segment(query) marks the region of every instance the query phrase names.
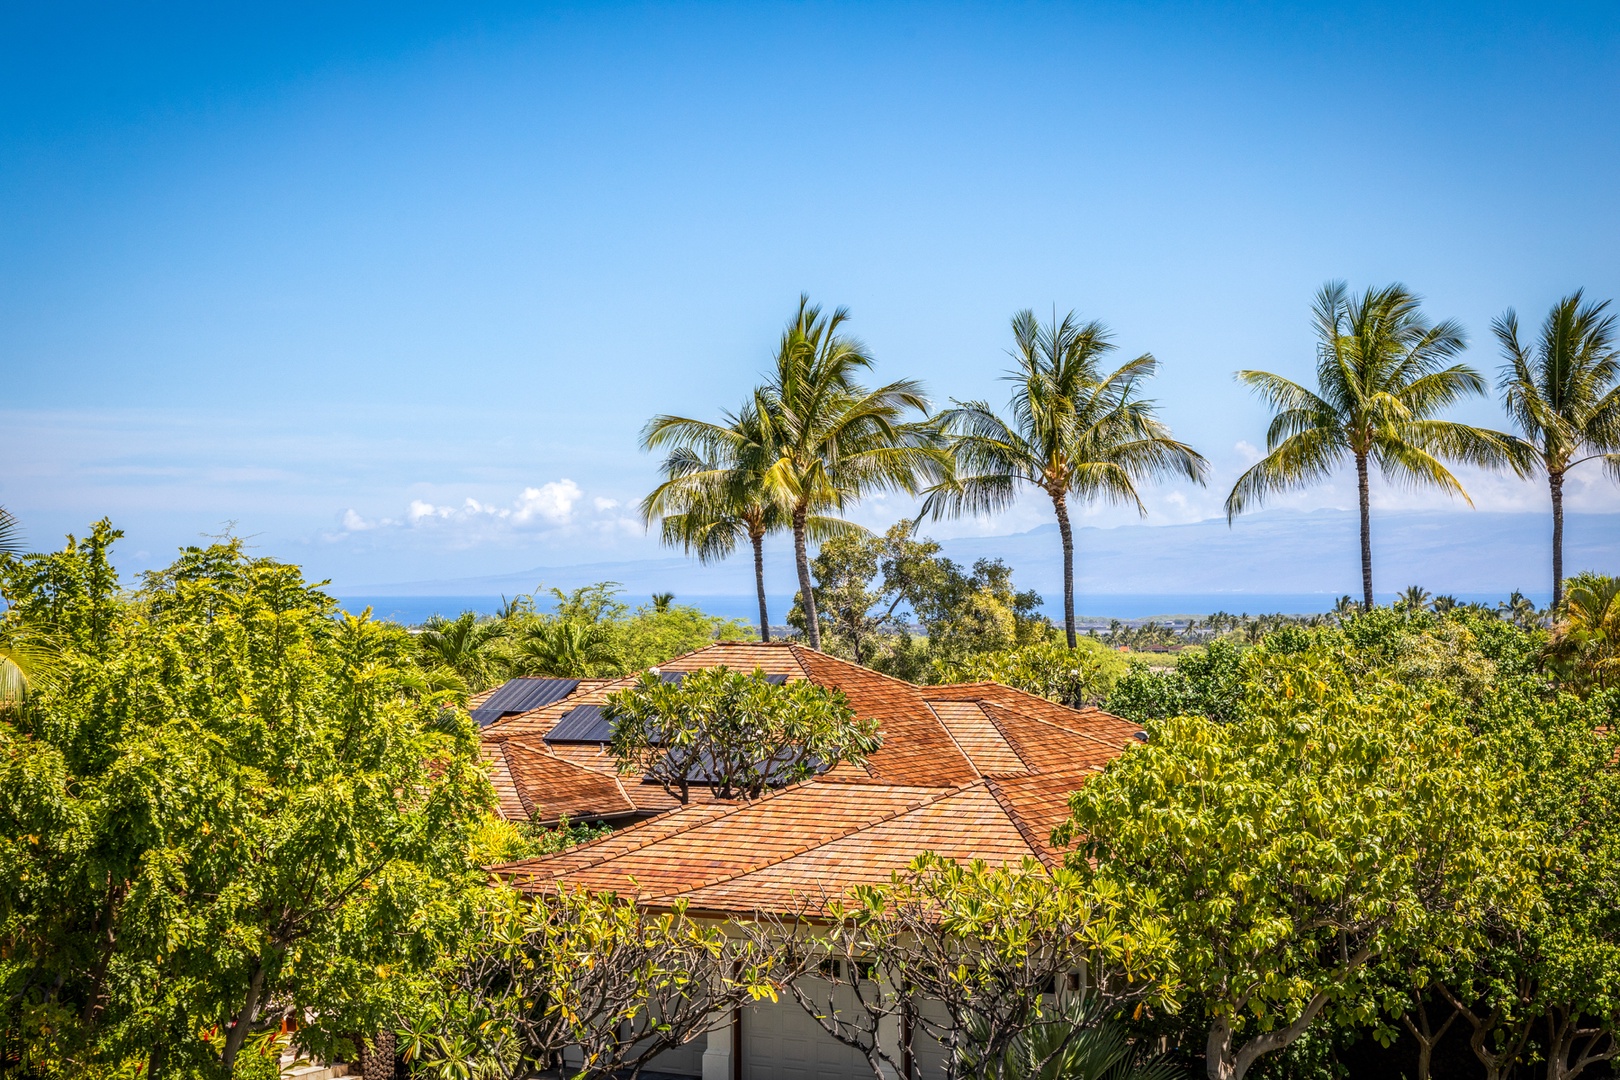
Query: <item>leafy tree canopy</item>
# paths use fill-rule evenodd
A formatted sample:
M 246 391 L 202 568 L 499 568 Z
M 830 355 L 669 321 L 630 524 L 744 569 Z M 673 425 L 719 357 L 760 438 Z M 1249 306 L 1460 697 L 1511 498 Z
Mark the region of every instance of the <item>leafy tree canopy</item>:
M 119 534 L 103 521 L 59 552 L 11 559 L 0 568 L 6 627 L 48 628 L 60 652 L 57 676 L 23 704 L 0 712 L 0 964 L 10 1050 L 40 1076 L 229 1074 L 247 1046 L 267 1038 L 291 1010 L 303 1011 L 308 1043 L 320 1049 L 380 1030 L 454 921 L 443 900 L 479 880 L 465 857 L 469 833 L 493 802 L 469 719 L 420 677 L 413 638 L 400 627 L 339 615 L 332 600 L 304 581 L 296 567 L 248 556 L 237 539 L 184 550 L 174 564 L 125 591 L 107 557 Z
M 1206 1061 L 1212 1080 L 1240 1080 L 1261 1056 L 1289 1045 L 1320 1017 L 1344 1024 L 1376 1023 L 1381 1014 L 1371 964 L 1393 956 L 1410 967 L 1438 961 L 1473 940 L 1469 915 L 1510 906 L 1533 885 L 1526 862 L 1532 844 L 1511 809 L 1513 774 L 1473 748 L 1475 736 L 1453 716 L 1448 693 L 1419 693 L 1388 677 L 1353 678 L 1324 644 L 1301 642 L 1301 650 L 1257 650 L 1247 675 L 1241 711 L 1226 724 L 1196 715 L 1148 720 L 1149 743 L 1134 749 L 1071 798 L 1072 817 L 1055 839 L 1083 841 L 1072 865 L 1136 899 L 1135 908 L 1169 924 L 1174 969 L 1187 997 L 1204 1016 Z
M 722 666 L 685 673 L 677 681 L 667 681 L 654 671 L 645 672 L 633 686 L 609 695 L 603 713 L 613 722 L 610 749 L 622 772 L 650 776 L 685 804 L 692 783 L 709 783 L 720 798 L 756 798 L 767 788 L 801 781 L 843 761 L 858 765 L 881 744 L 876 719 L 857 717 L 842 693 L 800 679 L 781 685 L 770 684 L 761 671 L 745 674 Z

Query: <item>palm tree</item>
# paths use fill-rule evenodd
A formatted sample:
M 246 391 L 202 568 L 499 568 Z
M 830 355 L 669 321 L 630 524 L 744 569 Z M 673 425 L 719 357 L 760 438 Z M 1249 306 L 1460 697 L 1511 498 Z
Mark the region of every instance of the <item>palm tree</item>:
M 1610 303 L 1583 303 L 1583 292 L 1579 290 L 1555 304 L 1543 323 L 1539 337 L 1529 347 L 1520 343 L 1517 316 L 1511 308 L 1492 325 L 1508 362 L 1502 370 L 1499 385 L 1507 411 L 1524 436 L 1533 462 L 1547 475 L 1553 510 L 1552 562 L 1554 611 L 1563 600 L 1563 485 L 1569 470 L 1587 461 L 1601 460 L 1612 479 L 1620 480 L 1620 355 L 1615 346 L 1615 316 L 1604 313 Z
M 1498 602 L 1498 613 L 1522 629 L 1530 629 L 1541 624 L 1542 614 L 1531 600 L 1518 590 L 1514 590 L 1507 601 Z
M 1446 614 L 1464 606 L 1455 595 L 1448 594 L 1442 594 L 1434 597 L 1430 605 L 1432 611 L 1438 614 Z
M 1567 600 L 1554 627 L 1553 639 L 1548 651 L 1551 657 L 1578 688 L 1602 690 L 1620 685 L 1620 577 L 1583 573 L 1571 579 Z
M 1404 590 L 1398 595 L 1394 606 L 1409 612 L 1419 612 L 1425 610 L 1431 598 L 1431 594 L 1420 586 L 1414 585 Z
M 1451 319 L 1432 325 L 1421 314 L 1419 298 L 1398 283 L 1351 297 L 1344 282 L 1332 282 L 1318 292 L 1313 311 L 1318 344 L 1316 393 L 1271 372 L 1242 370 L 1236 376 L 1263 397 L 1276 411 L 1267 433 L 1267 455 L 1239 478 L 1226 502 L 1228 521 L 1274 492 L 1326 479 L 1349 456 L 1358 474 L 1363 598 L 1366 609 L 1373 607 L 1369 473 L 1374 463 L 1388 480 L 1437 487 L 1472 504 L 1462 486 L 1442 462 L 1447 459 L 1495 468 L 1507 463 L 1522 473 L 1527 464 L 1519 442 L 1507 434 L 1433 418 L 1437 412 L 1463 397 L 1485 392 L 1484 380 L 1470 366 L 1446 363 L 1466 348 L 1464 329 Z
M 436 615 L 427 619 L 417 639 L 427 668 L 444 667 L 458 674 L 473 692 L 487 688 L 498 673 L 499 658 L 495 645 L 506 633 L 508 625 L 499 621 L 479 618 L 474 612 L 468 611 L 451 620 Z
M 926 414 L 928 404 L 919 383 L 905 379 L 870 390 L 855 381 L 873 362 L 861 342 L 841 331 L 849 313 L 842 307 L 828 316 L 802 295 L 797 313 L 782 335 L 772 374 L 741 415 L 758 424 L 758 449 L 749 448 L 745 469 L 759 468 L 764 504 L 783 507 L 794 538 L 794 552 L 810 647 L 820 649 L 820 631 L 809 570 L 808 541 L 819 538 L 817 519 L 843 509 L 870 492 L 888 490 L 915 492 L 928 480 L 942 477 L 948 467 L 934 424 L 904 419 L 911 410 Z M 645 446 L 689 447 L 703 460 L 725 467 L 724 453 L 732 438 L 723 425 L 661 415 L 650 422 L 642 437 Z M 833 528 L 855 528 L 839 521 Z
M 923 510 L 934 514 L 993 513 L 1010 505 L 1025 486 L 1041 489 L 1050 498 L 1058 521 L 1063 547 L 1065 628 L 1069 648 L 1076 645 L 1074 590 L 1074 544 L 1068 508 L 1069 498 L 1133 503 L 1145 515 L 1136 485 L 1145 478 L 1176 474 L 1202 484 L 1208 467 L 1203 456 L 1175 439 L 1156 415 L 1154 402 L 1138 397 L 1138 383 L 1156 373 L 1157 360 L 1147 353 L 1104 375 L 1099 361 L 1116 348 L 1106 328 L 1096 320 L 1080 325 L 1073 311 L 1044 329 L 1027 309 L 1012 317 L 1016 366 L 1006 376 L 1014 385 L 1008 422 L 982 401 L 958 402 L 938 418 L 955 459 L 956 473 L 931 489 Z
M 656 592 L 650 595 L 655 613 L 667 613 L 672 605 L 676 595 L 672 592 Z
M 761 641 L 770 641 L 767 599 L 765 589 L 763 543 L 767 535 L 791 526 L 791 511 L 785 500 L 765 486 L 765 472 L 773 459 L 758 412 L 750 403 L 736 413 L 727 413 L 719 424 L 666 416 L 653 419 L 642 435 L 644 449 L 674 444 L 663 466 L 665 480 L 640 504 L 644 522 L 660 519 L 663 544 L 680 547 L 704 563 L 728 557 L 745 537 L 753 549 Z M 810 525 L 818 540 L 850 524 L 818 515 Z
M 581 678 L 607 670 L 617 672 L 621 666 L 609 628 L 598 624 L 584 624 L 568 620 L 550 620 L 533 624 L 515 641 L 511 656 L 513 665 L 521 674 L 573 678 Z
M 48 643 L 24 627 L 9 625 L 0 631 L 0 706 L 19 703 L 35 688 L 48 682 L 54 669 L 55 652 Z M 0 562 L 23 553 L 23 543 L 20 524 L 14 515 L 0 506 Z

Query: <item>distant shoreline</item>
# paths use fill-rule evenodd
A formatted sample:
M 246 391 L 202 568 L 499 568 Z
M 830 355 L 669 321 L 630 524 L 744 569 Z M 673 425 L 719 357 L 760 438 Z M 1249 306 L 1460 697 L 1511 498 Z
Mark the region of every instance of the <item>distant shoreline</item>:
M 1341 594 L 1263 594 L 1256 593 L 1180 594 L 1083 594 L 1076 598 L 1082 613 L 1076 616 L 1080 627 L 1105 627 L 1114 619 L 1131 622 L 1201 619 L 1217 611 L 1250 616 L 1265 614 L 1309 615 L 1330 612 Z M 375 617 L 415 626 L 435 614 L 453 617 L 466 610 L 492 616 L 509 596 L 492 595 L 372 595 L 333 592 L 343 609 L 356 614 L 369 605 Z M 750 595 L 677 595 L 674 602 L 694 606 L 711 615 L 754 623 L 758 616 L 757 598 Z M 1491 606 L 1507 598 L 1507 593 L 1456 593 L 1458 601 L 1484 603 Z M 769 597 L 773 626 L 784 622 L 792 597 Z M 1044 613 L 1055 619 L 1061 618 L 1061 597 L 1047 596 Z M 650 596 L 625 593 L 619 598 L 633 607 L 650 602 Z M 1377 593 L 1377 602 L 1387 604 L 1396 598 L 1397 592 Z M 1546 605 L 1549 595 L 1529 594 L 1534 603 Z

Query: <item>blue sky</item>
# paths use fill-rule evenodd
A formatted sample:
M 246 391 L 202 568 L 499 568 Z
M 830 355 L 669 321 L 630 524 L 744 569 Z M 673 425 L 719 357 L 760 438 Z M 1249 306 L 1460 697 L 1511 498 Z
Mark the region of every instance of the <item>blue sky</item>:
M 1407 283 L 1472 332 L 1474 365 L 1496 371 L 1489 320 L 1511 304 L 1531 323 L 1569 289 L 1620 298 L 1620 10 L 1610 5 L 1268 7 L 1264 5 L 391 5 L 8 6 L 0 10 L 0 494 L 41 544 L 106 513 L 125 528 L 131 569 L 166 562 L 174 547 L 232 522 L 261 548 L 346 584 L 464 576 L 654 553 L 629 509 L 655 476 L 635 434 L 655 411 L 715 415 L 750 387 L 799 293 L 849 307 L 885 378 L 922 377 L 936 397 L 1001 398 L 1010 313 L 1076 308 L 1114 327 L 1123 357 L 1151 350 L 1164 364 L 1152 392 L 1175 431 L 1211 457 L 1211 489 L 1155 488 L 1150 523 L 1209 518 L 1263 434 L 1264 412 L 1230 378 L 1235 367 L 1309 372 L 1309 298 L 1325 279 Z M 1480 507 L 1541 510 L 1545 491 L 1501 478 L 1467 477 Z M 1049 513 L 1032 499 L 1001 520 L 939 526 L 940 535 L 1026 530 Z M 1576 509 L 1620 511 L 1620 493 L 1593 473 L 1573 486 Z M 1343 482 L 1280 503 L 1300 507 L 1351 505 Z M 1435 506 L 1437 496 L 1380 490 L 1380 507 Z M 880 499 L 855 516 L 882 525 L 907 507 Z M 1458 415 L 1499 425 L 1491 400 Z M 1124 522 L 1124 511 L 1098 508 L 1089 523 Z

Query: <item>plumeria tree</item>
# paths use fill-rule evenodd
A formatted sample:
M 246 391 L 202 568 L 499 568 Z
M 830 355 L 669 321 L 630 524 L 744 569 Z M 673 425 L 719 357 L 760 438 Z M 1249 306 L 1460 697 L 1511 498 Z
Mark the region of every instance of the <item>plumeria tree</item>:
M 1474 942 L 1477 914 L 1529 894 L 1531 844 L 1511 812 L 1514 774 L 1475 749 L 1473 734 L 1446 714 L 1444 693 L 1430 700 L 1397 683 L 1349 679 L 1324 646 L 1265 656 L 1254 670 L 1240 714 L 1225 724 L 1189 715 L 1147 722 L 1149 738 L 1071 797 L 1072 816 L 1055 838 L 1081 842 L 1070 864 L 1096 883 L 1132 897 L 1129 908 L 1164 924 L 1172 942 L 1170 963 L 1184 994 L 1200 1011 L 1210 1080 L 1242 1080 L 1262 1056 L 1287 1048 L 1317 1023 L 1377 1023 L 1382 1005 L 1374 964 L 1385 960 L 1409 968 L 1437 962 Z
M 876 719 L 857 716 L 842 693 L 801 679 L 776 686 L 760 670 L 747 674 L 721 666 L 683 673 L 677 681 L 667 681 L 656 671 L 644 673 L 633 685 L 609 695 L 603 710 L 613 727 L 609 749 L 623 773 L 650 776 L 685 804 L 694 783 L 709 785 L 719 798 L 755 798 L 768 788 L 798 782 L 845 761 L 858 765 L 881 744 Z

